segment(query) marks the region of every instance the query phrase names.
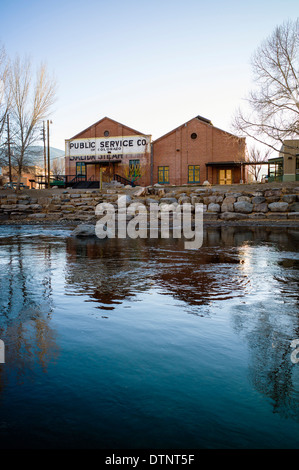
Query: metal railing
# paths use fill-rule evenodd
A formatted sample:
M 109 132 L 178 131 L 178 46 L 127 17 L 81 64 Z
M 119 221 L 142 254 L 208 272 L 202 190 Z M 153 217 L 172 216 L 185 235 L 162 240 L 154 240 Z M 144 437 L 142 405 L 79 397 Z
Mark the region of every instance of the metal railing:
M 114 180 L 115 180 L 121 183 L 122 184 L 126 185 L 130 185 L 130 186 L 134 187 L 136 186 L 134 182 L 129 180 L 126 178 L 120 175 L 116 174 L 114 174 Z

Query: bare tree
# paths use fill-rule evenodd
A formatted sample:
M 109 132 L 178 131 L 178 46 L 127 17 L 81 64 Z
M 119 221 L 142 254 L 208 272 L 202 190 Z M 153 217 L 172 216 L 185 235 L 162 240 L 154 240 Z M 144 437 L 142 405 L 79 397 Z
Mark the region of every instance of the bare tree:
M 46 66 L 43 63 L 37 71 L 35 83 L 33 80 L 31 63 L 28 58 L 21 61 L 20 58 L 16 58 L 11 67 L 9 77 L 9 82 L 11 93 L 11 115 L 14 146 L 14 151 L 13 162 L 17 170 L 18 177 L 17 186 L 18 191 L 22 174 L 25 167 L 32 166 L 36 161 L 36 156 L 31 147 L 33 143 L 40 139 L 40 130 L 39 126 L 42 120 L 46 118 L 55 100 L 56 88 L 56 82 L 48 77 Z
M 267 162 L 270 155 L 272 151 L 270 148 L 266 148 L 266 150 L 262 150 L 262 149 L 257 147 L 253 144 L 248 150 L 248 161 L 253 163 L 251 164 L 253 165 L 248 165 L 248 173 L 253 177 L 255 181 L 259 181 L 260 176 L 262 168 L 263 165 L 262 165 L 258 163 L 263 163 Z
M 9 73 L 9 62 L 3 45 L 0 49 L 0 145 L 1 143 L 1 139 L 6 121 L 7 116 L 9 108 L 10 100 L 10 95 L 8 75 Z
M 64 158 L 62 157 L 58 157 L 52 160 L 52 171 L 54 176 L 59 176 L 64 174 L 65 173 L 64 164 Z
M 288 21 L 277 27 L 274 31 L 261 45 L 254 54 L 252 60 L 253 77 L 256 85 L 246 100 L 249 108 L 245 111 L 238 108 L 233 121 L 233 128 L 241 133 L 276 150 L 280 150 L 282 142 L 286 139 L 298 138 L 299 129 L 299 18 L 295 21 Z

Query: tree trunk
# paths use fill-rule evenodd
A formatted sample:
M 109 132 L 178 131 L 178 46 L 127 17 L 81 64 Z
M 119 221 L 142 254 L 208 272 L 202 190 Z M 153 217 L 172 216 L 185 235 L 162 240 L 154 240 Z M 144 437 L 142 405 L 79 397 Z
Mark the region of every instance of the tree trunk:
M 16 192 L 20 192 L 20 186 L 22 174 L 22 166 L 19 166 L 18 168 L 17 181 Z

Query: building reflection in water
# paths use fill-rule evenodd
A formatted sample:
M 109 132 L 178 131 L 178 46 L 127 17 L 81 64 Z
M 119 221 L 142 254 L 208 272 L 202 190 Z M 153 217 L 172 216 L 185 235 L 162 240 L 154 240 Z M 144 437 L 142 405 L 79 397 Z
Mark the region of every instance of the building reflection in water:
M 66 280 L 72 292 L 90 295 L 90 299 L 98 302 L 100 308 L 111 308 L 126 298 L 155 287 L 163 293 L 168 294 L 192 306 L 208 304 L 214 300 L 221 300 L 244 294 L 248 281 L 247 276 L 235 270 L 235 266 L 243 262 L 236 250 L 223 251 L 223 246 L 230 246 L 232 242 L 232 235 L 225 232 L 225 237 L 219 230 L 206 233 L 203 247 L 199 251 L 184 250 L 184 241 L 179 239 L 165 240 L 150 240 L 146 239 L 130 240 L 113 239 L 109 240 L 68 238 L 67 243 L 67 269 Z M 233 273 L 241 274 L 238 279 L 229 272 L 233 266 Z
M 242 337 L 248 346 L 250 379 L 255 389 L 273 400 L 273 410 L 298 420 L 298 402 L 294 380 L 296 370 L 290 360 L 290 340 L 299 337 L 298 296 L 298 265 L 292 256 L 298 247 L 298 230 L 235 228 L 223 228 L 205 230 L 203 247 L 197 251 L 184 250 L 183 240 L 151 240 L 147 239 L 127 240 L 116 239 L 110 240 L 64 238 L 58 243 L 53 239 L 45 239 L 39 242 L 17 237 L 0 239 L 0 309 L 0 338 L 5 340 L 7 362 L 16 373 L 21 381 L 36 365 L 46 372 L 48 365 L 57 359 L 59 351 L 56 342 L 56 333 L 51 324 L 53 312 L 53 258 L 65 277 L 63 281 L 63 295 L 71 296 L 75 305 L 77 295 L 84 295 L 100 309 L 112 310 L 124 302 L 137 300 L 139 295 L 156 288 L 160 294 L 168 295 L 191 308 L 192 313 L 199 316 L 205 315 L 205 307 L 228 302 L 234 330 Z M 5 384 L 4 368 L 0 366 L 0 388 Z M 191 311 L 185 308 L 181 312 Z
M 271 399 L 274 411 L 299 420 L 298 409 L 298 398 L 294 389 L 293 375 L 295 371 L 290 359 L 290 340 L 299 336 L 299 317 L 294 318 L 294 309 L 298 304 L 298 262 L 284 262 L 281 258 L 287 250 L 298 248 L 299 231 L 268 228 L 225 228 L 206 230 L 202 248 L 195 253 L 184 249 L 182 240 L 145 240 L 124 241 L 116 239 L 108 242 L 98 240 L 88 241 L 71 238 L 67 240 L 67 283 L 73 290 L 86 294 L 103 309 L 112 309 L 125 300 L 154 287 L 161 293 L 172 297 L 192 307 L 191 313 L 204 317 L 206 310 L 201 307 L 218 302 L 236 300 L 232 303 L 231 310 L 234 328 L 247 342 L 250 357 L 249 374 L 254 388 Z M 291 264 L 294 269 L 292 273 L 284 269 Z

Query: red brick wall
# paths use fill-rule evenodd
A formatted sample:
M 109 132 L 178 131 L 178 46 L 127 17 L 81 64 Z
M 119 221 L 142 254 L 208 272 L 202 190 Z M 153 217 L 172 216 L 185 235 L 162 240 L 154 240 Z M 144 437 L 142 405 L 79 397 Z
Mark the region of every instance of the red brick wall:
M 206 167 L 206 163 L 212 162 L 245 161 L 245 139 L 240 139 L 197 118 L 195 118 L 153 142 L 153 184 L 158 183 L 158 166 L 169 166 L 169 183 L 175 185 L 188 184 L 188 165 L 200 165 L 200 184 L 208 179 L 211 184 L 219 184 L 218 167 Z M 104 131 L 109 130 L 109 137 L 136 135 L 141 133 L 108 118 L 104 118 L 76 135 L 72 138 L 85 138 L 104 137 Z M 130 159 L 140 159 L 142 177 L 138 180 L 138 184 L 145 186 L 150 184 L 151 167 L 150 163 L 151 159 L 150 154 L 135 154 L 124 156 L 122 163 L 115 163 L 114 172 L 125 177 Z M 87 172 L 88 178 L 93 174 L 99 180 L 99 165 L 87 165 Z M 66 174 L 76 175 L 76 162 L 69 162 L 66 157 Z M 240 168 L 233 168 L 233 183 L 239 183 L 242 178 Z M 198 134 L 196 139 L 191 138 L 192 133 Z
M 169 183 L 175 185 L 179 185 L 188 183 L 188 165 L 200 165 L 200 183 L 202 184 L 207 178 L 206 163 L 210 162 L 231 161 L 236 161 L 245 160 L 245 139 L 240 139 L 195 118 L 171 132 L 153 142 L 154 161 L 153 176 L 153 183 L 158 183 L 158 166 L 169 166 Z M 208 175 L 209 182 L 213 184 L 218 184 L 218 170 L 210 167 Z M 234 182 L 239 182 L 241 178 L 240 169 L 234 169 L 233 174 Z M 194 139 L 191 138 L 191 133 L 196 133 L 198 138 Z

